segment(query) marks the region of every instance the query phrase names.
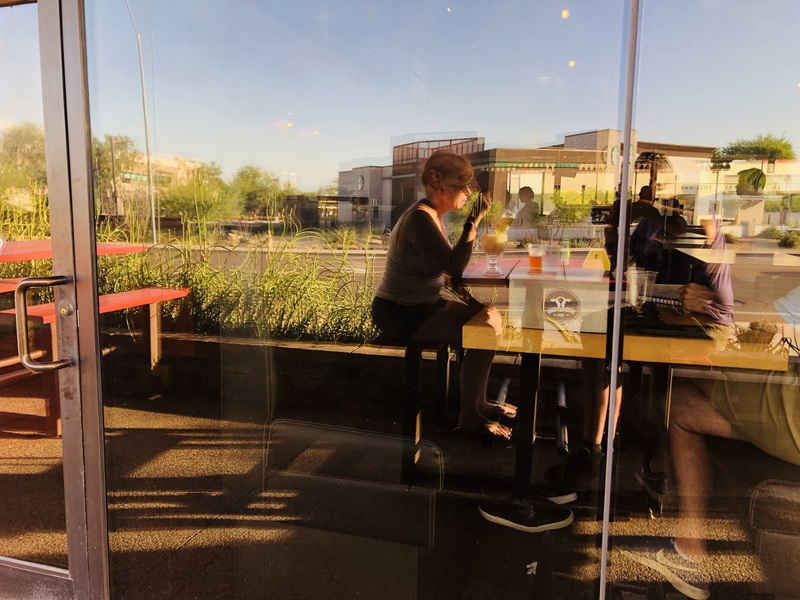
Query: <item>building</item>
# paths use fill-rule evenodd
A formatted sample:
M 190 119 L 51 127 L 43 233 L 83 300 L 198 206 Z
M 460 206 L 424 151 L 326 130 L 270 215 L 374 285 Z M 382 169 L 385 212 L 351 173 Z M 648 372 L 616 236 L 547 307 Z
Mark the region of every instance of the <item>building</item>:
M 363 166 L 339 173 L 339 201 L 338 209 L 339 223 L 349 225 L 354 224 L 369 226 L 373 231 L 380 230 L 391 226 L 391 174 L 392 168 L 388 166 Z
M 356 206 L 367 199 L 372 208 L 373 223 L 391 227 L 399 216 L 424 193 L 421 181 L 421 169 L 426 159 L 435 151 L 448 150 L 466 156 L 474 166 L 477 176 L 495 199 L 504 199 L 506 206 L 519 207 L 519 190 L 526 186 L 532 188 L 543 215 L 549 214 L 554 207 L 553 197 L 557 194 L 585 203 L 604 205 L 613 203 L 616 181 L 620 179 L 622 147 L 620 131 L 613 128 L 565 135 L 562 143 L 535 148 L 485 148 L 485 139 L 478 137 L 423 140 L 398 145 L 393 148 L 393 163 L 391 167 L 359 167 L 339 173 L 340 196 L 353 195 L 352 199 L 340 201 L 340 213 L 348 209 L 357 216 Z M 688 212 L 689 220 L 696 224 L 713 213 L 732 224 L 747 224 L 743 232 L 753 234 L 755 226 L 762 224 L 765 200 L 800 191 L 800 162 L 792 160 L 780 160 L 765 164 L 763 160 L 736 160 L 729 164 L 727 170 L 712 168 L 713 146 L 697 146 L 638 141 L 634 130 L 632 134 L 635 158 L 629 182 L 630 194 L 636 194 L 643 185 L 651 185 L 655 198 L 675 198 Z M 763 197 L 744 197 L 737 194 L 738 174 L 745 169 L 766 169 Z

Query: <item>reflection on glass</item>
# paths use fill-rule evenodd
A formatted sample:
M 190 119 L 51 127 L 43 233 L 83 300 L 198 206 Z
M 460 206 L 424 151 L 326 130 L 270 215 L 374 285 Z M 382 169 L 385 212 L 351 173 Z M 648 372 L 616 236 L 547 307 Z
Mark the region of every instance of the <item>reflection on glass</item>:
M 52 275 L 51 261 L 40 257 L 49 253 L 49 219 L 39 60 L 36 4 L 0 9 L 0 27 L 5 45 L 15 51 L 2 53 L 0 60 L 0 77 L 5 83 L 0 94 L 0 515 L 0 555 L 63 568 L 67 568 L 67 552 L 58 383 L 56 374 L 36 375 L 21 366 L 18 357 L 13 292 L 17 280 L 22 277 Z M 52 347 L 50 326 L 32 317 L 28 322 L 31 356 L 36 360 L 48 360 Z M 31 295 L 29 304 L 52 301 L 51 293 L 45 290 Z M 23 62 L 29 70 L 19 69 Z
M 90 2 L 90 52 L 97 202 L 107 233 L 146 242 L 149 223 L 144 127 L 153 128 L 152 169 L 163 245 L 121 263 L 101 263 L 100 289 L 111 292 L 116 284 L 192 288 L 188 301 L 162 307 L 163 351 L 157 364 L 150 360 L 143 312 L 104 322 L 106 335 L 126 351 L 111 353 L 104 364 L 111 562 L 114 592 L 146 595 L 147 580 L 158 572 L 176 596 L 200 589 L 230 592 L 213 574 L 236 572 L 266 593 L 302 578 L 311 563 L 291 559 L 312 546 L 343 594 L 368 593 L 376 578 L 410 594 L 468 595 L 498 584 L 524 595 L 534 581 L 501 558 L 475 581 L 469 548 L 506 558 L 510 548 L 531 547 L 527 570 L 550 558 L 554 598 L 592 594 L 599 575 L 600 496 L 606 464 L 611 381 L 607 352 L 609 303 L 632 263 L 617 244 L 635 230 L 635 266 L 656 273 L 652 295 L 637 286 L 636 313 L 623 309 L 625 341 L 617 408 L 622 410 L 613 508 L 626 516 L 625 535 L 649 542 L 654 525 L 639 496 L 641 485 L 660 502 L 678 502 L 668 456 L 668 377 L 682 369 L 786 369 L 786 354 L 753 349 L 772 329 L 751 330 L 793 276 L 788 249 L 767 238 L 791 227 L 797 170 L 789 156 L 718 150 L 757 131 L 796 131 L 794 113 L 776 90 L 776 110 L 762 110 L 763 123 L 740 122 L 768 92 L 760 85 L 730 94 L 731 79 L 684 52 L 675 33 L 696 31 L 700 22 L 726 25 L 702 35 L 708 56 L 753 19 L 790 41 L 796 19 L 744 14 L 736 7 L 711 13 L 702 1 L 646 8 L 637 122 L 630 150 L 623 147 L 617 115 L 623 2 L 594 3 L 562 15 L 525 2 L 453 5 L 319 2 L 311 8 L 204 4 L 190 10 L 173 3 L 146 5 L 147 14 L 134 14 L 142 35 L 150 124 L 141 119 L 137 44 L 126 9 L 107 2 Z M 384 448 L 393 448 L 401 429 L 405 365 L 402 347 L 376 353 L 370 307 L 401 214 L 423 197 L 421 166 L 438 149 L 466 156 L 496 203 L 520 211 L 509 229 L 505 259 L 519 258 L 506 287 L 471 288 L 479 299 L 496 304 L 506 319 L 501 337 L 465 326 L 463 346 L 499 352 L 490 372 L 488 400 L 497 398 L 507 375 L 515 405 L 532 409 L 533 392 L 521 397 L 522 371 L 541 380 L 540 406 L 550 406 L 572 433 L 567 461 L 540 435 L 529 467 L 500 443 L 489 453 L 475 453 L 474 439 L 453 438 L 453 410 L 438 423 L 423 413 L 423 436 L 442 450 L 444 473 L 426 445 L 420 451 L 447 510 L 437 513 L 435 543 L 384 536 L 375 510 L 340 518 L 315 491 L 323 474 L 357 472 L 356 482 L 329 481 L 346 504 L 374 501 L 383 509 L 397 501 L 391 467 L 356 461 L 341 443 L 355 430 L 388 435 Z M 548 480 L 578 490 L 577 523 L 559 532 L 553 548 L 517 525 L 531 513 L 526 502 L 485 510 L 476 497 L 508 500 L 508 482 Z M 625 551 L 625 569 L 609 571 L 611 585 L 655 595 L 654 574 Z M 750 546 L 741 577 L 766 579 L 767 562 Z M 469 205 L 445 218 L 442 231 L 454 244 L 461 236 Z M 530 273 L 525 248 L 529 242 L 559 249 L 542 255 L 541 273 Z M 764 55 L 752 38 L 742 40 L 742 60 Z M 661 518 L 658 538 L 674 535 L 675 520 Z M 674 310 L 690 292 L 699 312 Z M 522 413 L 507 426 L 530 428 L 533 416 Z M 270 455 L 285 460 L 265 482 Z M 562 381 L 568 412 L 552 400 Z M 536 431 L 552 433 L 552 421 L 540 416 Z M 623 195 L 632 223 L 619 226 Z M 388 483 L 381 498 L 363 481 Z M 742 243 L 757 264 L 746 270 Z M 198 555 L 214 567 L 197 573 Z M 623 169 L 629 169 L 627 190 L 619 189 Z M 756 270 L 770 260 L 775 276 Z M 726 234 L 746 240 L 721 246 Z M 602 268 L 586 267 L 593 251 Z M 424 49 L 408 40 L 427 39 Z
M 676 47 L 666 62 L 660 50 L 671 43 L 670 26 L 689 26 L 686 16 L 664 6 L 647 6 L 643 25 L 655 32 L 642 38 L 636 131 L 638 140 L 630 177 L 630 194 L 639 194 L 631 208 L 630 254 L 617 262 L 628 268 L 657 271 L 654 296 L 635 312 L 624 312 L 624 355 L 628 366 L 620 418 L 620 441 L 614 490 L 623 500 L 628 492 L 642 490 L 656 519 L 647 523 L 635 511 L 629 525 L 612 532 L 612 560 L 630 575 L 632 589 L 660 588 L 695 598 L 714 596 L 747 597 L 753 594 L 793 594 L 799 582 L 784 566 L 800 557 L 796 528 L 786 522 L 796 518 L 798 491 L 800 414 L 796 410 L 795 290 L 800 286 L 800 264 L 794 254 L 792 212 L 800 187 L 800 171 L 793 146 L 799 140 L 798 119 L 787 110 L 787 90 L 776 88 L 764 95 L 750 89 L 722 102 L 718 90 L 728 87 L 721 73 L 708 73 Z M 712 44 L 735 26 L 773 29 L 776 50 L 787 20 L 797 23 L 797 12 L 765 11 L 753 16 L 736 10 L 708 15 L 716 25 L 701 45 Z M 756 64 L 743 56 L 760 44 L 745 35 L 732 58 L 743 72 Z M 666 91 L 665 82 L 691 81 L 693 92 L 681 111 L 681 95 Z M 703 18 L 707 7 L 691 2 L 691 20 Z M 750 103 L 772 106 L 772 110 L 746 116 Z M 767 71 L 782 72 L 783 66 L 775 63 Z M 639 209 L 644 200 L 653 208 Z
M 621 34 L 622 2 L 610 2 L 568 19 L 523 2 L 489 10 L 477 4 L 447 7 L 361 2 L 343 9 L 325 1 L 309 11 L 256 4 L 222 7 L 209 2 L 189 12 L 176 5 L 131 5 L 142 39 L 145 86 L 140 82 L 136 38 L 125 7 L 90 1 L 89 48 L 96 200 L 103 236 L 148 242 L 147 174 L 144 127 L 152 127 L 152 167 L 162 245 L 124 260 L 99 258 L 100 293 L 139 287 L 191 287 L 189 300 L 161 309 L 162 354 L 156 364 L 149 357 L 144 313 L 104 316 L 101 322 L 111 352 L 103 362 L 112 588 L 116 595 L 147 596 L 149 581 L 168 580 L 171 595 L 240 593 L 240 581 L 256 582 L 260 594 L 298 588 L 298 596 L 324 594 L 317 579 L 301 575 L 313 564 L 293 559 L 310 547 L 341 595 L 371 595 L 376 587 L 451 596 L 474 586 L 461 571 L 439 566 L 458 563 L 465 546 L 490 549 L 512 530 L 501 515 L 524 519 L 529 506 L 487 504 L 477 502 L 483 479 L 506 489 L 514 477 L 515 459 L 507 452 L 481 454 L 479 437 L 449 435 L 456 423 L 451 410 L 440 424 L 423 415 L 424 436 L 419 469 L 432 478 L 415 496 L 424 499 L 443 484 L 452 498 L 466 499 L 446 520 L 398 536 L 378 516 L 410 498 L 396 476 L 405 367 L 402 348 L 375 355 L 370 304 L 385 268 L 399 215 L 422 198 L 421 167 L 435 150 L 468 156 L 482 187 L 500 204 L 522 215 L 509 226 L 507 257 L 522 259 L 527 227 L 537 225 L 536 237 L 559 248 L 541 267 L 565 269 L 560 251 L 563 227 L 577 227 L 593 202 L 609 203 L 618 181 L 620 132 L 616 126 L 619 46 L 603 41 Z M 512 82 L 490 101 L 464 89 L 462 72 L 466 66 L 479 79 Z M 487 394 L 496 401 L 508 376 L 515 395 L 519 374 L 497 363 L 470 374 L 492 372 Z M 587 274 L 586 286 L 604 287 L 592 332 L 605 330 L 609 283 L 602 267 Z M 379 432 L 382 452 L 351 465 L 358 452 L 343 452 L 345 438 L 358 451 Z M 443 221 L 444 233 L 456 243 L 469 210 L 469 203 Z M 442 31 L 472 31 L 481 29 L 481 43 L 439 44 Z M 552 144 L 588 109 L 596 121 L 586 124 L 594 133 L 567 135 L 563 144 Z M 475 458 L 440 472 L 439 444 L 447 455 Z M 549 48 L 540 64 L 530 67 L 532 37 Z M 574 513 L 559 506 L 548 525 L 566 528 Z M 546 452 L 527 479 L 536 479 L 558 458 Z M 481 393 L 480 406 L 499 420 L 515 406 L 489 406 Z M 558 120 L 531 106 L 569 105 Z M 152 118 L 145 124 L 138 102 L 144 86 Z M 436 41 L 424 51 L 406 41 L 419 36 Z M 512 571 L 501 567 L 485 576 L 502 582 Z M 473 349 L 462 364 L 494 354 Z M 580 272 L 587 255 L 575 250 L 571 256 Z M 592 587 L 598 573 L 582 574 L 581 586 Z M 219 573 L 240 572 L 235 582 L 216 580 Z M 508 290 L 502 290 L 497 305 L 507 314 Z M 334 492 L 344 510 L 330 510 L 333 499 L 323 489 Z M 202 554 L 212 570 L 197 570 L 196 559 Z M 603 356 L 604 342 L 599 337 L 590 352 Z M 447 573 L 443 586 L 426 574 Z M 419 547 L 432 551 L 418 566 Z M 558 50 L 568 38 L 569 57 Z M 530 583 L 517 573 L 519 590 Z M 582 59 L 580 47 L 597 59 Z

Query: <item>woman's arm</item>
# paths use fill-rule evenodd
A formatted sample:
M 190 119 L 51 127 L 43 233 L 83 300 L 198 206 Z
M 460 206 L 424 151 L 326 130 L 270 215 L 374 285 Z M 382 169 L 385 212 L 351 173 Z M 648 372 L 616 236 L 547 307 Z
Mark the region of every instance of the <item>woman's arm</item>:
M 423 210 L 414 210 L 407 218 L 404 224 L 402 233 L 405 240 L 414 250 L 417 255 L 425 260 L 426 269 L 433 273 L 440 273 L 444 272 L 454 276 L 460 276 L 467 265 L 471 256 L 473 243 L 475 236 L 474 232 L 463 231 L 456 245 L 452 247 L 435 221 L 433 216 Z

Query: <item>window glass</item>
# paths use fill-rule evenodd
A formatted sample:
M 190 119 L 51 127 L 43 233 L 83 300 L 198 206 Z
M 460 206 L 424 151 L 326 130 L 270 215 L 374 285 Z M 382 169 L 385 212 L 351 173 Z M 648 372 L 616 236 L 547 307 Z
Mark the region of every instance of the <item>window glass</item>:
M 623 355 L 626 359 L 615 477 L 620 510 L 627 510 L 624 497 L 646 499 L 654 519 L 612 524 L 612 563 L 630 575 L 630 593 L 643 593 L 655 578 L 666 593 L 675 589 L 691 597 L 756 597 L 756 593 L 787 594 L 798 582 L 785 566 L 797 558 L 796 528 L 784 527 L 797 513 L 785 503 L 796 497 L 799 464 L 795 327 L 800 276 L 794 242 L 796 225 L 792 206 L 800 185 L 796 148 L 800 135 L 797 111 L 798 84 L 790 66 L 798 56 L 798 45 L 788 41 L 800 15 L 797 5 L 773 1 L 754 11 L 745 3 L 682 2 L 645 4 L 642 15 L 635 127 L 637 138 L 630 179 L 639 219 L 631 228 L 628 280 L 650 285 L 646 271 L 656 274 L 650 302 L 627 314 Z M 669 307 L 676 298 L 683 298 L 684 312 Z
M 767 387 L 767 372 L 792 378 L 792 315 L 795 163 L 786 147 L 796 136 L 797 49 L 788 43 L 799 16 L 793 3 L 642 2 L 634 124 L 628 149 L 619 115 L 625 96 L 626 3 L 314 1 L 290 3 L 86 2 L 99 236 L 153 244 L 146 253 L 100 262 L 100 293 L 145 288 L 186 289 L 189 295 L 158 307 L 102 316 L 103 334 L 115 349 L 103 361 L 112 587 L 115 594 L 146 598 L 154 581 L 166 581 L 173 596 L 210 595 L 378 596 L 595 597 L 601 579 L 602 533 L 612 532 L 609 593 L 648 595 L 671 589 L 658 557 L 675 551 L 668 538 L 711 538 L 709 557 L 696 570 L 724 595 L 740 598 L 756 584 L 791 590 L 791 580 L 773 560 L 783 552 L 765 524 L 796 494 L 791 484 L 753 494 L 768 466 L 791 481 L 791 457 L 750 439 L 743 429 L 716 430 L 754 443 L 715 441 L 690 454 L 724 472 L 696 493 L 680 489 L 680 433 L 691 430 L 684 404 L 704 390 L 723 397 L 721 380 L 747 381 L 750 398 L 775 393 L 785 450 L 795 432 L 789 387 Z M 471 295 L 500 309 L 499 332 L 463 328 L 466 312 L 423 328 L 440 293 L 442 270 L 468 275 Z M 618 374 L 610 366 L 612 315 L 621 316 L 622 360 Z M 608 444 L 609 385 L 619 382 L 618 419 L 615 445 Z M 686 283 L 699 316 L 665 312 Z M 489 212 L 475 228 L 463 225 L 481 196 Z M 438 151 L 464 157 L 429 171 L 422 167 Z M 409 398 L 417 388 L 422 404 L 420 443 Z M 750 481 L 737 482 L 739 459 L 752 461 Z M 611 511 L 603 513 L 605 474 L 611 474 Z M 419 371 L 410 337 L 425 341 Z M 437 356 L 435 341 L 452 342 L 452 354 Z M 747 423 L 761 423 L 761 414 L 746 406 Z M 680 511 L 702 496 L 690 520 Z M 503 396 L 508 380 L 507 407 L 487 406 Z M 416 204 L 427 192 L 433 208 Z
M 0 555 L 14 559 L 67 568 L 67 555 L 60 403 L 57 374 L 36 375 L 20 364 L 14 312 L 14 290 L 20 278 L 52 276 L 49 210 L 37 10 L 36 4 L 0 8 L 0 79 L 5 83 L 0 90 L 0 511 L 4 516 L 0 525 Z M 53 345 L 50 326 L 34 317 L 28 320 L 29 349 L 31 358 L 37 361 L 52 361 Z M 52 302 L 52 290 L 37 289 L 27 297 L 29 304 Z

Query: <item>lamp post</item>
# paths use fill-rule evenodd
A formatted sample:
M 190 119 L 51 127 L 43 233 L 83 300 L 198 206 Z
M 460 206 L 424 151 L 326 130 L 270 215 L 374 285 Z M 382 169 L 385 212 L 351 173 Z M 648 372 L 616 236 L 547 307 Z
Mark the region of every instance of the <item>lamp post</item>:
M 143 64 L 141 36 L 136 25 L 129 2 L 125 0 L 125 2 L 136 38 L 137 43 L 142 99 L 145 140 L 146 161 L 148 188 L 148 197 L 151 213 L 151 231 L 153 244 L 156 244 L 158 240 L 158 233 L 157 216 L 155 206 L 155 201 L 152 172 L 148 116 L 146 96 L 145 77 Z

